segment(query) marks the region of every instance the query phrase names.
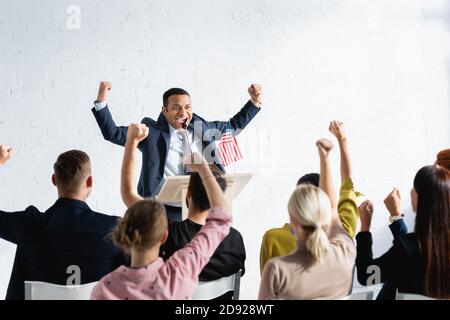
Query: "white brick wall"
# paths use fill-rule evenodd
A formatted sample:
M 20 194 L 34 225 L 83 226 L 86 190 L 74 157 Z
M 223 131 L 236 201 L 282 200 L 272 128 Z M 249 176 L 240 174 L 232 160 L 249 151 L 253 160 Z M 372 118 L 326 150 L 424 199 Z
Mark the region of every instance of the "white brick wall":
M 415 0 L 393 1 L 259 0 L 234 1 L 180 0 L 163 1 L 81 0 L 2 0 L 0 4 L 0 143 L 14 145 L 17 150 L 14 161 L 0 169 L 0 209 L 5 210 L 22 210 L 31 203 L 44 211 L 56 200 L 56 191 L 50 183 L 51 167 L 58 154 L 71 148 L 86 150 L 92 156 L 95 188 L 89 203 L 94 210 L 122 215 L 124 209 L 119 196 L 119 172 L 122 149 L 103 140 L 90 110 L 100 80 L 107 79 L 113 82 L 110 104 L 117 123 L 125 125 L 146 116 L 157 116 L 164 90 L 179 85 L 191 92 L 195 111 L 208 119 L 224 119 L 234 114 L 247 99 L 246 88 L 253 81 L 262 83 L 265 89 L 264 108 L 247 130 L 239 137 L 246 159 L 230 168 L 231 172 L 251 171 L 256 175 L 235 203 L 235 226 L 244 236 L 248 253 L 247 272 L 242 281 L 242 298 L 256 299 L 259 285 L 259 249 L 261 236 L 266 229 L 281 225 L 287 220 L 286 203 L 298 177 L 304 173 L 318 170 L 318 161 L 314 144 L 316 138 L 327 136 L 327 121 L 336 118 L 343 120 L 348 126 L 358 188 L 374 199 L 376 206 L 375 240 L 377 254 L 386 249 L 390 241 L 382 200 L 395 184 L 401 188 L 406 208 L 413 177 L 418 168 L 433 161 L 437 150 L 450 145 L 449 113 L 449 7 L 446 1 Z M 0 298 L 5 296 L 15 247 L 0 239 Z M 66 24 L 70 14 L 65 12 L 71 4 L 81 9 L 81 29 L 69 30 Z

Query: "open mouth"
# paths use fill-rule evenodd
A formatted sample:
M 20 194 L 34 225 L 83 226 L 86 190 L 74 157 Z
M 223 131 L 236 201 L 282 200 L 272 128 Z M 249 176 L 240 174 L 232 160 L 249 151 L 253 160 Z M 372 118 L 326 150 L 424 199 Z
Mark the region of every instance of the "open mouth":
M 186 117 L 184 118 L 180 118 L 175 121 L 183 128 L 186 129 L 187 125 L 188 118 Z

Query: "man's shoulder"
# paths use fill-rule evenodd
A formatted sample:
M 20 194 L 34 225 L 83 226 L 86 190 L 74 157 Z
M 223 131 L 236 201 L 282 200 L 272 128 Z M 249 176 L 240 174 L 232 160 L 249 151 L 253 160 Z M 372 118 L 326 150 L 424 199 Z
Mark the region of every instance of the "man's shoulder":
M 27 207 L 23 212 L 28 214 L 32 214 L 32 215 L 34 214 L 39 216 L 45 214 L 38 209 L 38 208 L 33 205 L 31 205 Z
M 284 236 L 293 236 L 291 231 L 284 226 L 282 227 L 272 228 L 268 230 L 264 233 L 264 237 L 266 238 Z
M 204 119 L 196 113 L 193 113 L 192 116 L 193 120 L 199 120 L 204 121 Z
M 157 125 L 157 121 L 156 121 L 153 119 L 149 117 L 144 117 L 141 122 L 142 123 L 148 125 L 146 126 L 151 126 L 153 127 Z
M 121 219 L 121 217 L 119 216 L 110 214 L 102 213 L 94 211 L 91 210 L 92 215 L 93 215 L 99 220 L 113 224 L 116 224 L 119 219 Z
M 242 239 L 242 235 L 238 230 L 233 227 L 230 227 L 229 237 L 230 236 L 235 238 L 239 238 Z
M 29 205 L 25 210 L 21 211 L 17 211 L 14 213 L 24 214 L 27 220 L 31 219 L 36 220 L 44 220 L 48 218 L 50 216 L 42 212 L 36 207 L 32 205 Z

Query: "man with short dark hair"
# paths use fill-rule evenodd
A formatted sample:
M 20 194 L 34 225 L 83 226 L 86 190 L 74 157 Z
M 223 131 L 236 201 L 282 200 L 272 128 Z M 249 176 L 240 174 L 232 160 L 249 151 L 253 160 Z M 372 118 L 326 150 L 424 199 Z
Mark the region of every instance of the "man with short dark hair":
M 85 202 L 91 192 L 92 186 L 92 180 L 90 159 L 86 153 L 76 150 L 71 150 L 60 155 L 54 165 L 54 172 L 52 180 L 58 191 L 58 199 L 55 204 L 44 213 L 40 212 L 36 207 L 30 206 L 23 211 L 11 213 L 0 211 L 0 237 L 17 245 L 16 254 L 7 293 L 6 299 L 24 299 L 24 281 L 43 281 L 63 285 L 73 285 L 94 282 L 128 261 L 120 250 L 115 247 L 108 236 L 117 223 L 118 218 L 92 211 Z M 0 146 L 0 164 L 11 157 L 12 148 L 5 156 L 4 148 Z
M 262 90 L 260 85 L 252 84 L 248 90 L 251 98 L 237 114 L 228 121 L 207 121 L 193 113 L 190 95 L 186 90 L 179 88 L 172 88 L 166 91 L 163 96 L 163 105 L 157 122 L 150 118 L 143 118 L 142 123 L 149 127 L 148 137 L 139 144 L 139 148 L 142 153 L 142 166 L 138 188 L 138 193 L 143 197 L 153 197 L 158 194 L 166 177 L 186 174 L 182 161 L 187 151 L 202 154 L 210 164 L 215 163 L 224 173 L 224 169 L 215 150 L 215 141 L 221 139 L 223 133 L 230 131 L 235 135 L 247 126 L 260 110 Z M 127 134 L 127 127 L 117 127 L 112 117 L 106 102 L 107 93 L 112 87 L 111 83 L 104 81 L 100 84 L 97 99 L 92 110 L 104 138 L 109 141 L 124 147 Z M 177 203 L 165 203 L 169 220 L 181 221 L 181 205 Z
M 203 183 L 200 177 L 197 173 L 192 173 L 190 179 L 186 197 L 188 212 L 187 220 L 169 223 L 169 237 L 161 247 L 160 255 L 165 261 L 176 251 L 182 248 L 192 240 L 206 222 L 210 205 Z M 246 253 L 242 235 L 235 229 L 231 226 L 229 234 L 224 239 L 214 253 L 209 262 L 204 268 L 199 276 L 199 281 L 211 281 L 234 274 L 241 270 L 241 275 L 245 274 L 245 265 Z M 226 182 L 218 169 L 212 169 L 213 175 L 224 193 L 226 190 Z M 229 292 L 219 298 L 224 299 L 231 299 L 234 292 Z
M 199 174 L 194 171 L 190 177 L 186 198 L 186 202 L 188 209 L 188 216 L 186 220 L 182 221 L 173 221 L 169 223 L 169 231 L 167 241 L 160 247 L 160 255 L 165 261 L 176 251 L 182 248 L 189 243 L 205 224 L 210 209 L 210 203 L 202 180 Z M 246 254 L 243 239 L 240 233 L 235 228 L 230 228 L 230 232 L 222 241 L 199 276 L 199 281 L 210 281 L 229 276 L 236 273 L 240 270 L 245 273 L 245 264 Z M 128 135 L 126 143 L 122 168 L 122 183 L 121 192 L 123 201 L 128 207 L 142 199 L 139 195 L 136 195 L 134 179 L 135 154 L 138 143 L 144 139 L 148 133 L 148 129 L 142 124 L 131 124 L 128 129 Z M 211 171 L 213 175 L 209 179 L 215 179 L 224 193 L 226 190 L 227 184 L 219 169 L 212 165 Z M 223 299 L 229 299 L 233 296 L 233 292 L 229 292 L 219 298 Z

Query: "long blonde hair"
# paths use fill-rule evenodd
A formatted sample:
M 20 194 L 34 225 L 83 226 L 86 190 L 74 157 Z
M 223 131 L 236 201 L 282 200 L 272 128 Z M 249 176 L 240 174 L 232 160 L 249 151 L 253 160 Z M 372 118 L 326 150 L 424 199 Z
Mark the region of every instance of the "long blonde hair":
M 321 263 L 328 253 L 330 244 L 327 233 L 327 229 L 331 222 L 331 214 L 332 212 L 330 200 L 324 191 L 317 187 L 312 185 L 299 185 L 295 190 L 289 199 L 288 206 L 289 213 L 292 219 L 300 225 L 305 235 L 305 244 L 306 248 L 313 258 L 316 263 Z

